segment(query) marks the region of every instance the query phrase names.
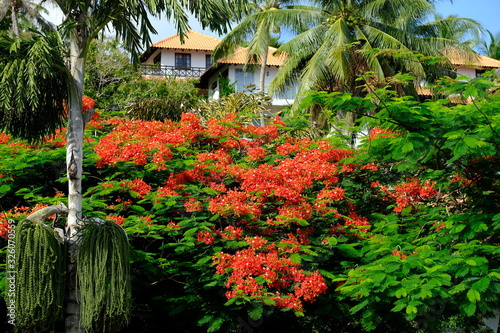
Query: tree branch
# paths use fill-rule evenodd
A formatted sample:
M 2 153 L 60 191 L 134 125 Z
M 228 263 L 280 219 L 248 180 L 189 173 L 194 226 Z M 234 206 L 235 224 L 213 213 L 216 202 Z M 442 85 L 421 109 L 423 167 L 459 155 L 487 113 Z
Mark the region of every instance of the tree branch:
M 31 214 L 27 217 L 28 220 L 32 222 L 39 222 L 43 223 L 44 220 L 49 216 L 55 214 L 63 214 L 61 213 L 67 214 L 68 212 L 68 208 L 62 203 L 58 204 L 60 205 L 55 205 L 43 208 Z

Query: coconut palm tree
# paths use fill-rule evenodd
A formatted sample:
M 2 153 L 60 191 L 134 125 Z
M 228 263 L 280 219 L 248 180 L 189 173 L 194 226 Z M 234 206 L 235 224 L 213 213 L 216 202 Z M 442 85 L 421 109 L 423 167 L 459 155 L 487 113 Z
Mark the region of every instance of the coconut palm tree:
M 252 2 L 252 13 L 245 17 L 226 35 L 213 52 L 212 56 L 215 62 L 220 59 L 226 57 L 231 56 L 240 45 L 247 44 L 248 50 L 248 57 L 246 61 L 245 70 L 251 69 L 256 64 L 260 62 L 259 88 L 261 92 L 265 92 L 265 71 L 269 50 L 269 48 L 279 35 L 283 27 L 293 31 L 302 31 L 307 27 L 305 18 L 300 19 L 298 12 L 293 5 L 290 5 L 290 1 L 265 0 L 261 2 Z
M 425 22 L 415 27 L 414 34 L 424 37 L 437 38 L 441 38 L 452 41 L 457 41 L 471 48 L 476 47 L 478 38 L 482 34 L 483 29 L 480 23 L 474 20 L 467 18 L 459 18 L 455 15 L 451 15 L 444 17 L 436 13 L 433 21 Z
M 483 39 L 477 41 L 479 45 L 480 52 L 488 57 L 500 60 L 500 32 L 494 35 L 491 31 L 487 30 L 486 31 L 490 41 L 486 41 L 483 37 Z
M 252 2 L 252 13 L 241 20 L 239 24 L 230 31 L 219 44 L 214 51 L 212 55 L 214 62 L 222 58 L 231 56 L 240 45 L 247 44 L 248 52 L 244 70 L 253 70 L 254 66 L 260 62 L 259 83 L 258 87 L 261 93 L 265 92 L 266 83 L 265 83 L 267 59 L 270 51 L 269 47 L 278 40 L 282 28 L 295 32 L 301 32 L 308 28 L 309 21 L 307 16 L 300 16 L 300 10 L 296 9 L 288 0 L 281 1 L 275 0 L 265 0 L 262 2 Z M 260 124 L 264 125 L 264 111 L 260 115 Z
M 3 20 L 10 11 L 10 16 L 11 29 L 14 36 L 20 37 L 20 32 L 19 23 L 22 18 L 26 19 L 43 30 L 54 30 L 54 25 L 49 22 L 41 15 L 42 13 L 47 14 L 48 12 L 41 4 L 30 1 L 22 0 L 3 0 L 0 6 L 0 20 Z
M 417 60 L 415 53 L 431 56 L 442 56 L 441 51 L 452 44 L 460 49 L 468 49 L 465 45 L 449 36 L 439 37 L 423 34 L 429 31 L 438 31 L 437 27 L 444 27 L 452 24 L 447 21 L 461 22 L 460 19 L 443 19 L 438 22 L 427 24 L 426 29 L 419 28 L 435 10 L 432 0 L 415 0 L 410 3 L 404 0 L 311 0 L 312 5 L 296 7 L 301 18 L 306 16 L 309 28 L 282 45 L 277 52 L 287 53 L 285 63 L 269 86 L 268 91 L 272 93 L 284 90 L 295 82 L 299 82 L 298 90 L 292 110 L 292 115 L 296 114 L 303 98 L 309 90 L 348 92 L 359 96 L 366 93 L 366 83 L 384 82 L 387 77 L 393 76 L 399 72 L 411 73 L 418 80 L 431 80 L 444 72 Z M 354 144 L 353 135 L 349 129 L 355 123 L 355 115 L 349 111 L 338 114 L 336 118 L 345 120 L 337 125 L 323 119 L 321 109 L 314 105 L 306 113 L 311 114 L 315 124 L 327 131 L 335 130 L 345 135 L 350 144 Z M 416 94 L 415 87 L 395 85 L 398 91 Z
M 465 46 L 455 40 L 421 35 L 416 27 L 435 11 L 432 1 L 422 0 L 412 1 L 410 6 L 405 0 L 362 0 L 358 1 L 342 0 L 327 1 L 317 0 L 314 6 L 301 6 L 303 16 L 306 12 L 310 19 L 314 19 L 315 24 L 277 49 L 288 54 L 287 61 L 269 87 L 271 93 L 296 80 L 300 80 L 299 96 L 312 89 L 319 90 L 335 90 L 361 94 L 360 84 L 357 80 L 360 73 L 371 71 L 376 79 L 381 80 L 388 75 L 393 75 L 395 70 L 410 72 L 418 78 L 426 78 L 425 66 L 415 61 L 403 57 L 399 58 L 383 56 L 378 50 L 391 49 L 403 53 L 418 52 L 425 55 L 440 55 L 440 51 L 448 45 Z M 439 24 L 443 26 L 446 19 L 442 19 Z

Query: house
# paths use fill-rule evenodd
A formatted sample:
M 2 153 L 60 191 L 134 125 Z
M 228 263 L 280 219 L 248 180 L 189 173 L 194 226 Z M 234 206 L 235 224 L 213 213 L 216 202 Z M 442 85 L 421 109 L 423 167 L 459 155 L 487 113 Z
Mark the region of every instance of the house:
M 480 76 L 486 72 L 492 70 L 497 69 L 496 73 L 500 77 L 500 60 L 498 60 L 474 53 L 461 51 L 453 48 L 449 48 L 443 52 L 443 56 L 447 57 L 454 68 L 457 77 L 464 76 L 472 79 Z M 419 96 L 423 98 L 429 98 L 433 96 L 432 90 L 427 88 L 428 83 L 424 82 L 415 83 L 415 87 Z M 467 103 L 472 102 L 470 98 L 463 99 L 463 97 L 454 95 L 448 97 L 453 103 Z
M 458 76 L 466 76 L 470 78 L 474 78 L 480 76 L 487 71 L 488 71 L 500 68 L 500 60 L 498 60 L 474 53 L 471 52 L 465 53 L 452 48 L 450 48 L 443 52 L 443 55 L 447 57 L 455 68 Z
M 221 40 L 192 30 L 188 30 L 185 34 L 184 44 L 180 40 L 179 35 L 172 36 L 155 43 L 141 56 L 142 65 L 141 74 L 145 76 L 184 78 L 192 77 L 200 79 L 200 88 L 205 91 L 209 98 L 217 98 L 220 94 L 219 76 L 227 78 L 234 86 L 236 91 L 244 91 L 247 86 L 259 84 L 259 71 L 242 71 L 248 55 L 247 49 L 242 47 L 238 48 L 232 57 L 219 60 L 217 66 L 212 66 L 211 54 Z M 270 47 L 266 64 L 266 74 L 265 81 L 266 87 L 273 80 L 284 60 L 284 55 L 275 55 L 276 48 Z M 283 106 L 293 103 L 296 87 L 292 87 L 285 92 L 273 96 L 273 109 L 277 110 Z
M 141 56 L 142 67 L 140 72 L 144 76 L 148 76 L 180 78 L 186 78 L 190 77 L 199 78 L 212 65 L 211 58 L 212 52 L 221 40 L 192 30 L 185 31 L 185 37 L 182 43 L 178 34 L 152 44 L 148 50 Z
M 251 71 L 243 71 L 244 66 L 248 57 L 248 49 L 239 46 L 231 57 L 219 60 L 217 66 L 212 66 L 211 55 L 221 39 L 191 30 L 187 30 L 182 43 L 178 34 L 155 43 L 141 56 L 143 76 L 148 76 L 182 78 L 194 77 L 200 79 L 199 87 L 207 97 L 217 99 L 221 94 L 220 77 L 227 78 L 230 83 L 234 83 L 235 91 L 244 91 L 247 86 L 254 85 L 258 86 L 260 74 L 259 70 Z M 467 54 L 454 49 L 450 49 L 444 52 L 454 66 L 459 76 L 463 75 L 473 78 L 489 70 L 500 68 L 500 61 L 473 53 Z M 274 54 L 277 49 L 270 47 L 268 53 L 266 66 L 265 82 L 266 88 L 277 74 L 285 59 L 284 54 Z M 297 85 L 271 97 L 273 101 L 272 111 L 277 111 L 282 107 L 293 103 L 297 89 Z M 423 96 L 432 95 L 431 91 L 417 85 L 418 93 Z M 257 61 L 256 68 L 260 67 Z
M 259 88 L 260 74 L 260 60 L 253 64 L 257 69 L 253 71 L 244 71 L 244 67 L 248 58 L 248 48 L 239 47 L 231 57 L 222 59 L 218 61 L 218 65 L 210 67 L 200 78 L 200 87 L 207 89 L 209 98 L 217 99 L 221 92 L 220 77 L 226 78 L 233 84 L 236 91 L 245 91 L 247 86 L 255 85 L 257 89 Z M 275 54 L 276 48 L 269 47 L 266 65 L 265 76 L 265 88 L 266 92 L 269 84 L 276 76 L 280 67 L 284 64 L 285 54 Z M 294 86 L 281 93 L 277 93 L 272 96 L 272 104 L 271 111 L 277 111 L 282 107 L 293 103 L 298 86 Z

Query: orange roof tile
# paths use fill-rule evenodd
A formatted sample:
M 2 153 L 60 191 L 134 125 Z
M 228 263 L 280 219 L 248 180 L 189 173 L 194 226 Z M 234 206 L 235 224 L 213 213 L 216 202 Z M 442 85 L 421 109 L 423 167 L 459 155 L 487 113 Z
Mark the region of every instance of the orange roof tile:
M 239 64 L 243 65 L 246 64 L 248 57 L 248 48 L 238 47 L 232 56 L 228 58 L 221 59 L 217 62 L 227 64 Z M 269 46 L 267 62 L 266 61 L 267 65 L 272 66 L 282 66 L 284 62 L 286 56 L 284 53 L 278 54 L 273 53 L 278 49 Z M 259 55 L 259 60 L 254 64 L 261 64 L 260 57 Z
M 479 67 L 498 68 L 500 67 L 500 60 L 498 60 L 481 55 L 474 53 L 460 50 L 453 48 L 449 48 L 442 53 L 449 59 L 452 64 L 459 66 Z
M 220 41 L 220 39 L 210 36 L 191 30 L 186 30 L 184 38 L 184 43 L 181 43 L 180 39 L 179 34 L 172 36 L 162 40 L 155 43 L 150 46 L 152 48 L 183 49 L 186 50 L 194 50 L 213 51 L 217 45 Z
M 418 95 L 421 96 L 432 96 L 433 94 L 431 90 L 432 89 L 425 88 L 418 84 L 415 84 L 415 88 Z

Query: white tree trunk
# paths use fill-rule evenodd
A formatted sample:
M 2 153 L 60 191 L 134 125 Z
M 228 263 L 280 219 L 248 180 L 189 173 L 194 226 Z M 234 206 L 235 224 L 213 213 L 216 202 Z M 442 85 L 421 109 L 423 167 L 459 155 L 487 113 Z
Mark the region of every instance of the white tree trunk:
M 84 123 L 82 109 L 82 103 L 85 61 L 82 54 L 83 51 L 78 42 L 71 39 L 70 71 L 73 81 L 69 90 L 68 103 L 68 110 L 67 149 L 66 158 L 68 182 L 68 207 L 69 211 L 67 223 L 67 231 L 75 231 L 79 226 L 82 220 L 82 183 L 81 185 L 82 173 L 83 143 Z
M 12 30 L 13 35 L 18 38 L 20 37 L 20 30 L 19 30 L 17 14 L 16 10 L 13 5 L 11 8 L 11 12 Z
M 84 35 L 80 29 L 76 29 L 72 34 L 70 38 L 70 55 L 69 68 L 72 78 L 70 85 L 68 99 L 68 119 L 66 160 L 67 164 L 68 192 L 68 217 L 66 227 L 66 239 L 69 249 L 69 255 L 67 289 L 68 290 L 65 320 L 66 333 L 80 333 L 85 331 L 79 325 L 80 317 L 79 296 L 76 291 L 76 259 L 78 248 L 78 242 L 79 235 L 78 230 L 83 222 L 82 215 L 82 171 L 84 122 L 82 111 L 82 101 L 84 82 L 84 70 L 85 66 L 84 51 L 84 42 L 81 36 Z

